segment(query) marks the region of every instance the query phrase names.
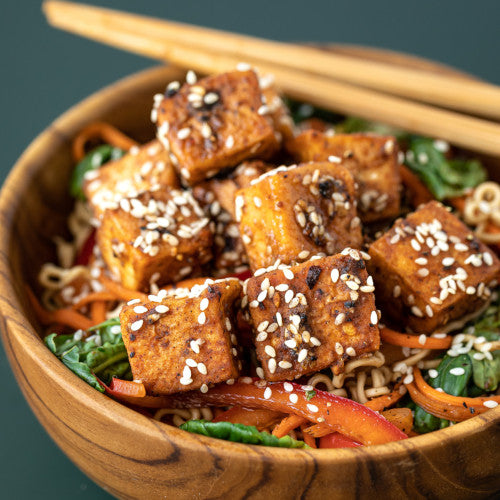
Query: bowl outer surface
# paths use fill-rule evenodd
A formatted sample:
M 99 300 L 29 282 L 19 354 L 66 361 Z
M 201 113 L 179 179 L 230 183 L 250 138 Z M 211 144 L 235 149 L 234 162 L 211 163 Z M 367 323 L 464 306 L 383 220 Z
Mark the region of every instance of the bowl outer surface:
M 0 241 L 0 327 L 6 350 L 18 382 L 33 411 L 52 438 L 78 467 L 109 492 L 121 498 L 322 498 L 406 498 L 485 498 L 499 491 L 500 408 L 444 430 L 397 443 L 353 450 L 290 450 L 249 446 L 193 435 L 147 418 L 119 404 L 94 390 L 65 368 L 46 348 L 35 331 L 36 323 L 26 305 L 25 283 L 34 284 L 38 267 L 53 256 L 51 237 L 61 232 L 70 206 L 66 188 L 69 174 L 71 138 L 87 123 L 98 120 L 108 121 L 142 142 L 154 134 L 148 118 L 152 95 L 164 88 L 166 82 L 180 77 L 183 73 L 173 68 L 154 68 L 128 78 L 95 94 L 67 112 L 36 139 L 21 158 L 4 185 L 0 197 L 1 236 Z

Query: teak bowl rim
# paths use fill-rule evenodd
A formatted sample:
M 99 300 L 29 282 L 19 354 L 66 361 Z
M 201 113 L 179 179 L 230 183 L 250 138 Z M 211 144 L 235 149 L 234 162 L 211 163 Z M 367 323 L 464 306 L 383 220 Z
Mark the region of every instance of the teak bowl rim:
M 0 311 L 4 324 L 12 335 L 19 336 L 26 334 L 36 340 L 29 349 L 25 348 L 33 363 L 37 363 L 51 378 L 65 390 L 71 390 L 83 406 L 99 411 L 103 416 L 113 414 L 116 425 L 130 427 L 139 439 L 142 432 L 152 436 L 153 430 L 147 417 L 117 402 L 92 388 L 67 369 L 47 348 L 25 313 L 21 298 L 13 285 L 14 278 L 8 258 L 11 242 L 14 238 L 14 215 L 22 202 L 22 198 L 14 194 L 24 193 L 33 175 L 42 167 L 29 159 L 46 142 L 52 130 L 64 135 L 65 129 L 78 120 L 80 109 L 126 89 L 140 88 L 150 80 L 164 75 L 166 80 L 178 76 L 180 69 L 161 66 L 147 69 L 119 80 L 94 93 L 69 109 L 34 139 L 16 163 L 5 181 L 0 194 L 0 288 L 4 295 L 0 297 Z M 424 450 L 450 442 L 458 443 L 466 436 L 486 429 L 500 420 L 500 406 L 483 414 L 442 430 L 401 441 L 370 447 L 343 449 L 305 450 L 260 447 L 228 442 L 199 435 L 189 434 L 172 426 L 159 422 L 163 433 L 179 447 L 206 453 L 205 446 L 234 459 L 243 454 L 248 460 L 248 446 L 260 453 L 253 455 L 258 461 L 263 455 L 278 461 L 280 457 L 286 458 L 287 464 L 303 462 L 304 455 L 315 454 L 315 458 L 325 464 L 354 461 L 363 456 L 374 456 L 379 460 L 387 457 L 407 454 L 408 448 Z M 160 435 L 158 429 L 154 427 L 156 434 Z

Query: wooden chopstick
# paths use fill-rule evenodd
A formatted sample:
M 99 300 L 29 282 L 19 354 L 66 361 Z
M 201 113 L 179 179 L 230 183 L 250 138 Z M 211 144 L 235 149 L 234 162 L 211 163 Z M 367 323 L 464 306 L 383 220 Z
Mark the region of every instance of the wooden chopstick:
M 491 84 L 418 70 L 331 53 L 315 48 L 283 43 L 221 31 L 100 8 L 53 0 L 44 2 L 44 10 L 50 23 L 55 26 L 85 35 L 85 30 L 92 26 L 106 32 L 118 29 L 122 32 L 129 31 L 131 35 L 193 47 L 197 47 L 205 51 L 226 53 L 242 60 L 258 61 L 278 65 L 325 76 L 388 93 L 488 117 L 500 118 L 500 87 Z M 140 44 L 136 51 L 140 53 Z
M 486 121 L 380 93 L 323 77 L 313 75 L 281 66 L 250 59 L 262 73 L 273 74 L 279 87 L 288 95 L 336 111 L 386 123 L 409 131 L 446 140 L 459 146 L 478 152 L 500 156 L 500 125 Z M 74 5 L 52 1 L 45 4 L 50 22 L 56 26 L 107 44 L 157 59 L 166 60 L 182 67 L 190 68 L 203 73 L 210 73 L 234 70 L 241 58 L 221 51 L 217 52 L 170 41 L 151 27 L 147 35 L 133 24 L 122 25 L 108 10 L 96 13 L 94 8 L 81 10 L 75 18 Z M 151 20 L 153 26 L 163 21 Z

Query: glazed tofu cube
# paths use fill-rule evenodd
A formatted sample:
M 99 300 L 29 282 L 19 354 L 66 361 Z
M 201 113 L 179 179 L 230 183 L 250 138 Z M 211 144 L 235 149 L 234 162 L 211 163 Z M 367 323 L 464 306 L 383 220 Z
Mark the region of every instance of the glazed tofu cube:
M 428 203 L 395 224 L 393 228 L 373 243 L 368 251 L 372 259 L 368 262 L 369 270 L 373 275 L 377 290 L 376 296 L 379 307 L 400 328 L 405 324 L 413 333 L 428 334 L 454 320 L 479 309 L 491 295 L 490 286 L 494 286 L 500 267 L 498 259 L 488 247 L 475 238 L 469 229 L 440 203 L 434 201 Z
M 401 182 L 399 172 L 398 149 L 396 138 L 388 136 L 378 136 L 370 134 L 339 134 L 335 135 L 327 134 L 314 130 L 309 130 L 300 134 L 294 139 L 288 143 L 287 147 L 297 161 L 305 162 L 310 161 L 330 161 L 341 164 L 351 172 L 358 186 L 357 190 L 358 208 L 360 219 L 364 222 L 371 222 L 398 216 L 400 209 L 400 200 Z
M 222 170 L 235 166 L 243 160 L 251 158 L 264 158 L 275 152 L 279 146 L 268 108 L 263 104 L 262 94 L 256 74 L 252 71 L 237 71 L 207 77 L 193 84 L 184 84 L 175 95 L 165 97 L 158 107 L 158 137 L 171 152 L 171 156 L 185 181 L 192 185 L 213 176 Z
M 240 188 L 249 186 L 251 181 L 273 167 L 259 160 L 251 160 L 240 165 L 233 171 L 229 177 L 222 179 L 217 178 L 202 182 L 193 188 L 193 195 L 214 223 L 214 235 L 215 275 L 225 275 L 235 272 L 240 272 L 245 269 L 248 261 L 239 230 L 239 225 L 234 219 L 234 200 L 236 191 Z
M 160 187 L 176 188 L 179 184 L 176 172 L 170 161 L 168 153 L 156 139 L 138 148 L 132 148 L 128 153 L 118 160 L 111 162 L 96 170 L 89 171 L 85 177 L 84 192 L 93 210 L 96 217 L 101 218 L 105 210 L 109 208 L 116 208 L 121 198 L 133 196 L 143 191 L 147 191 Z
M 320 253 L 331 255 L 339 252 L 347 247 L 360 247 L 362 240 L 360 221 L 356 214 L 355 190 L 353 178 L 346 168 L 327 162 L 320 162 L 288 167 L 280 167 L 268 172 L 252 182 L 251 186 L 238 191 L 235 203 L 242 237 L 252 270 L 269 266 L 279 259 L 282 263 L 289 264 L 306 260 L 312 255 Z
M 210 385 L 236 378 L 239 374 L 239 364 L 234 325 L 234 302 L 240 298 L 241 286 L 237 279 L 216 280 L 207 280 L 206 284 L 194 286 L 191 290 L 179 289 L 171 293 L 160 291 L 157 296 L 148 296 L 152 300 L 144 304 L 133 300 L 121 309 L 120 318 L 123 339 L 127 349 L 134 379 L 141 380 L 144 384 L 148 393 L 152 395 L 164 395 L 199 389 L 205 393 Z
M 378 314 L 375 308 L 373 279 L 367 274 L 364 261 L 359 251 L 347 248 L 342 254 L 316 259 L 291 267 L 281 265 L 277 269 L 262 273 L 249 279 L 246 286 L 246 296 L 242 305 L 248 303 L 257 355 L 263 370 L 265 379 L 270 381 L 291 380 L 332 366 L 337 374 L 342 372 L 345 361 L 350 358 L 375 351 L 379 346 Z
M 105 210 L 102 221 L 97 231 L 97 239 L 103 258 L 111 272 L 121 280 L 124 287 L 136 290 L 148 291 L 152 282 L 159 286 L 180 280 L 201 272 L 202 266 L 212 259 L 213 234 L 209 226 L 209 220 L 192 196 L 190 191 L 173 189 L 144 192 L 133 198 L 121 198 L 118 208 Z

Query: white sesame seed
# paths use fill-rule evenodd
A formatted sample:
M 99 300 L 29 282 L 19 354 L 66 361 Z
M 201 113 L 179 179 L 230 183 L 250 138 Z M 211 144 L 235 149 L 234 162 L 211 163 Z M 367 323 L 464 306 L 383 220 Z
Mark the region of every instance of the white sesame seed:
M 420 250 L 421 252 L 421 247 L 417 240 L 413 239 L 411 241 L 411 245 L 415 251 L 419 252 Z
M 202 299 L 199 306 L 201 311 L 205 311 L 208 307 L 209 305 L 209 301 L 206 297 Z
M 136 298 L 137 299 L 133 299 L 127 302 L 127 305 L 131 305 L 135 304 L 140 303 L 140 299 Z
M 288 369 L 292 367 L 292 363 L 291 363 L 287 361 L 283 360 L 278 363 L 278 366 L 283 369 Z
M 130 329 L 133 331 L 138 331 L 143 325 L 143 319 L 136 321 L 131 324 Z
M 403 379 L 403 383 L 405 384 L 409 384 L 412 383 L 414 379 L 413 374 L 409 374 Z
M 265 353 L 270 357 L 273 358 L 276 356 L 276 352 L 274 348 L 270 345 L 266 345 L 264 349 Z
M 411 307 L 411 311 L 415 316 L 419 317 L 423 317 L 423 313 L 422 313 L 421 309 L 416 306 L 413 306 Z
M 282 316 L 280 312 L 277 312 L 276 315 L 276 321 L 278 325 L 279 326 L 283 326 L 283 321 Z
M 428 269 L 426 268 L 422 268 L 417 271 L 417 275 L 419 275 L 421 277 L 427 277 L 429 274 L 430 273 Z
M 312 345 L 317 347 L 321 345 L 321 341 L 315 337 L 313 336 L 310 337 L 310 342 Z
M 297 360 L 299 363 L 303 362 L 306 358 L 308 353 L 306 349 L 303 349 L 299 352 Z
M 298 401 L 298 395 L 294 393 L 293 393 L 289 395 L 289 399 L 291 403 L 296 404 Z
M 205 384 L 202 384 L 200 388 L 200 392 L 205 393 L 209 392 L 208 391 L 208 385 L 204 383 Z
M 420 257 L 416 259 L 415 258 L 415 263 L 419 265 L 425 265 L 429 262 L 428 261 L 425 257 Z
M 483 406 L 484 406 L 491 409 L 492 408 L 494 408 L 498 406 L 498 402 L 497 402 L 493 400 L 487 400 L 483 402 Z
M 207 369 L 205 364 L 200 362 L 200 363 L 197 364 L 197 368 L 200 373 L 204 375 L 208 374 L 207 373 Z
M 376 311 L 372 311 L 370 317 L 370 323 L 374 325 L 376 325 L 378 322 L 378 316 Z
M 356 356 L 356 352 L 354 348 L 351 346 L 346 349 L 345 350 L 346 354 L 352 357 Z
M 342 355 L 344 352 L 343 346 L 338 342 L 336 342 L 335 345 L 335 350 L 338 355 Z
M 457 367 L 450 370 L 449 369 L 449 373 L 453 375 L 458 376 L 464 375 L 465 371 L 464 368 L 460 367 Z
M 197 78 L 195 73 L 191 70 L 189 70 L 186 75 L 186 82 L 191 85 L 195 84 L 197 82 Z
M 190 378 L 180 378 L 179 381 L 181 385 L 189 385 L 194 381 Z
M 393 289 L 393 296 L 394 298 L 398 298 L 400 296 L 401 292 L 401 287 L 399 285 L 395 285 Z
M 289 289 L 289 285 L 287 284 L 280 284 L 274 288 L 280 292 L 285 292 Z
M 312 404 L 309 404 L 308 402 L 307 406 L 308 410 L 314 413 L 318 412 L 319 410 L 317 406 Z
M 289 269 L 285 269 L 283 272 L 284 276 L 289 280 L 293 280 L 294 279 L 294 275 L 292 271 Z
M 261 379 L 264 379 L 265 373 L 264 375 L 264 370 L 260 366 L 256 368 L 256 372 L 257 376 Z
M 268 368 L 270 373 L 273 374 L 275 373 L 276 369 L 276 362 L 275 358 L 270 358 L 268 362 Z
M 432 308 L 428 303 L 425 307 L 425 311 L 428 317 L 433 317 L 434 314 Z
M 442 261 L 443 266 L 447 267 L 452 266 L 455 261 L 456 260 L 452 257 L 445 257 Z
M 133 311 L 138 314 L 147 313 L 148 311 L 149 310 L 145 307 L 141 305 L 140 305 L 133 307 Z
M 310 252 L 306 250 L 302 250 L 298 255 L 298 258 L 301 259 L 305 259 L 309 256 Z
M 155 311 L 160 314 L 164 314 L 164 313 L 168 312 L 169 308 L 165 305 L 159 304 L 161 305 L 159 305 L 155 307 Z
M 201 312 L 198 317 L 198 323 L 202 325 L 205 324 L 206 320 L 206 314 L 203 312 Z
M 345 319 L 346 316 L 345 313 L 340 313 L 336 316 L 335 321 L 335 325 L 339 325 L 342 324 Z
M 262 302 L 266 299 L 268 291 L 266 290 L 262 290 L 258 295 L 256 300 L 258 301 L 256 302 Z
M 270 387 L 266 387 L 265 391 L 264 392 L 264 399 L 270 399 L 272 395 L 272 391 Z
M 261 342 L 266 340 L 268 336 L 268 333 L 265 331 L 261 331 L 256 337 L 256 341 Z
M 462 243 L 458 243 L 454 245 L 455 250 L 456 250 L 460 252 L 465 252 L 469 250 L 468 246 Z
M 331 270 L 331 279 L 333 283 L 337 283 L 337 282 L 339 278 L 339 270 L 335 268 Z
M 292 290 L 288 290 L 285 294 L 285 295 L 284 299 L 287 304 L 292 300 L 294 294 Z
M 434 369 L 430 369 L 428 372 L 430 378 L 434 379 L 435 378 L 439 375 L 438 374 L 437 370 Z
M 183 378 L 186 379 L 190 379 L 191 377 L 191 370 L 189 366 L 184 366 L 183 371 Z
M 484 252 L 483 255 L 483 259 L 484 263 L 488 265 L 489 266 L 493 265 L 493 259 L 490 253 L 486 252 Z
M 427 338 L 428 337 L 424 334 L 421 334 L 418 338 L 419 344 L 424 345 L 425 345 Z
M 269 325 L 269 321 L 266 320 L 266 321 L 261 322 L 257 327 L 257 331 L 260 332 L 266 330 Z

